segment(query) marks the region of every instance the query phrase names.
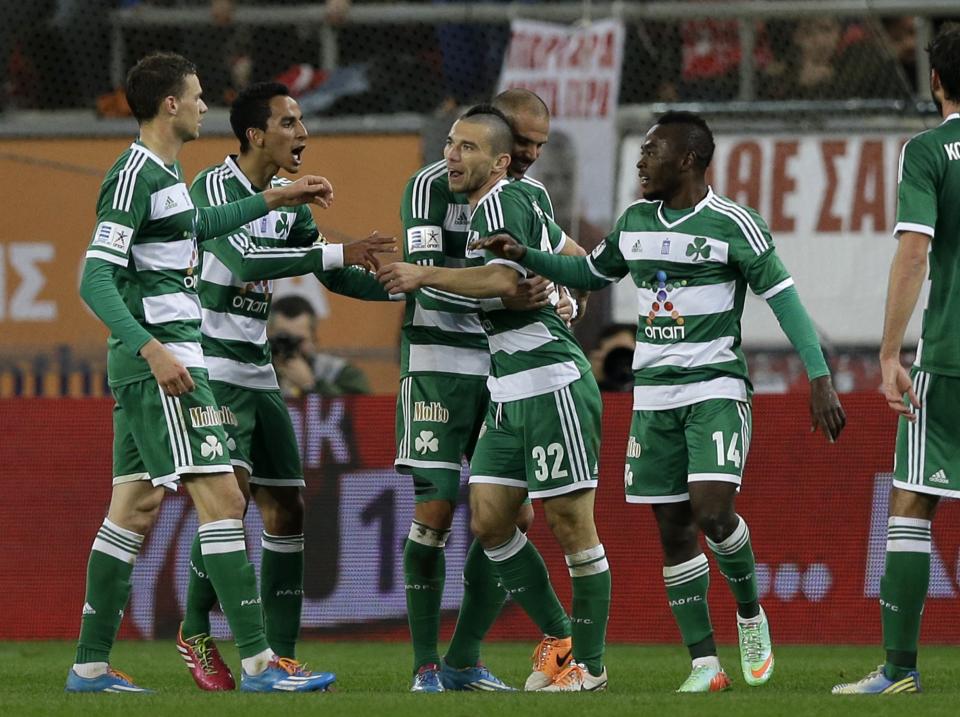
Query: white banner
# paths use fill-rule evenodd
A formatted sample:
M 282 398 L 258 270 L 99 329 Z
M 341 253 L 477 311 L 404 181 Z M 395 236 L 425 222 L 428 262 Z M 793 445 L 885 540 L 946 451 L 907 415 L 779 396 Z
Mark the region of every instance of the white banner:
M 888 271 L 897 244 L 892 236 L 895 217 L 899 152 L 908 135 L 899 133 L 868 135 L 793 134 L 758 136 L 730 135 L 716 138 L 717 148 L 708 176 L 714 191 L 757 210 L 769 225 L 778 253 L 794 278 L 804 304 L 825 340 L 840 345 L 876 345 L 880 341 Z M 742 324 L 745 344 L 766 347 L 789 345 L 770 309 L 749 291 Z M 642 136 L 627 136 L 621 145 L 617 208 L 621 211 L 639 196 L 636 167 Z M 622 281 L 616 290 L 614 316 L 617 321 L 637 321 L 636 292 Z M 919 308 L 907 331 L 907 342 L 915 343 L 920 334 Z
M 524 20 L 514 20 L 511 27 L 511 40 L 505 56 L 498 91 L 521 86 L 537 93 L 549 107 L 551 114 L 551 136 L 543 155 L 531 174 L 545 183 L 553 199 L 559 221 L 570 234 L 577 235 L 578 218 L 606 226 L 612 218 L 616 160 L 616 118 L 623 53 L 624 31 L 620 21 L 606 20 L 575 27 Z

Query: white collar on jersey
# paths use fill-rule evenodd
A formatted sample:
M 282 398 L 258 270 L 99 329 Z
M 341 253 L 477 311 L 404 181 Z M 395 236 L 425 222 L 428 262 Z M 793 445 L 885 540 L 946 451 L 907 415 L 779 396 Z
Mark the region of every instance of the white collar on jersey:
M 944 121 L 945 122 L 956 119 L 960 119 L 960 113 L 952 113 L 945 118 Z
M 503 189 L 504 187 L 509 185 L 509 181 L 505 178 L 498 181 L 486 194 L 481 197 L 476 206 L 479 207 L 487 198 Z
M 139 139 L 131 144 L 131 149 L 144 154 L 179 181 L 183 181 L 176 171 L 176 164 L 173 170 L 163 162 L 161 158 L 150 150 L 144 145 L 140 143 Z
M 709 202 L 715 196 L 711 186 L 708 185 L 705 197 L 694 207 L 693 211 L 684 215 L 678 219 L 672 222 L 667 221 L 663 213 L 663 204 L 662 200 L 658 202 L 657 215 L 660 222 L 667 228 L 672 228 L 694 216 L 700 212 Z
M 252 195 L 257 193 L 257 191 L 236 162 L 232 155 L 228 155 L 223 163 L 248 191 Z

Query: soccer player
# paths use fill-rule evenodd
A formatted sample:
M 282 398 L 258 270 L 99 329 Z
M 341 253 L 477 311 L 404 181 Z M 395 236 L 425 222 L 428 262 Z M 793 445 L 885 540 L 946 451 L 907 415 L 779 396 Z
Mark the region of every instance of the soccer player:
M 155 521 L 164 489 L 181 481 L 193 500 L 199 516 L 199 538 L 206 567 L 238 646 L 243 666 L 243 689 L 250 692 L 323 690 L 334 678 L 330 673 L 291 677 L 266 642 L 253 565 L 247 560 L 242 522 L 244 500 L 231 468 L 220 411 L 210 389 L 200 343 L 201 306 L 196 293 L 197 241 L 223 235 L 275 208 L 314 201 L 326 207 L 333 195 L 327 180 L 311 176 L 222 207 L 197 209 L 190 198 L 177 157 L 183 144 L 197 138 L 205 108 L 195 66 L 179 55 L 158 52 L 139 61 L 126 76 L 126 96 L 140 127 L 139 139 L 120 155 L 101 185 L 94 233 L 86 254 L 80 296 L 108 327 L 108 377 L 114 397 L 114 477 L 110 508 L 91 549 L 76 662 L 68 673 L 67 692 L 147 692 L 107 663 L 129 594 L 131 572 L 145 536 Z
M 564 662 L 570 657 L 552 648 L 572 643 L 573 660 L 560 672 L 535 669 L 526 682 L 527 690 L 572 691 L 603 689 L 607 684 L 603 656 L 610 592 L 610 575 L 605 554 L 594 527 L 593 510 L 600 431 L 600 396 L 588 363 L 564 321 L 549 306 L 526 312 L 482 305 L 480 322 L 488 338 L 490 403 L 471 462 L 470 495 L 473 531 L 501 584 L 526 611 L 546 636 L 541 646 Z M 471 231 L 486 236 L 507 230 L 520 241 L 564 253 L 582 253 L 519 183 L 506 182 L 512 142 L 511 128 L 501 113 L 489 106 L 477 106 L 465 114 L 452 128 L 445 147 L 445 161 L 451 190 L 467 195 L 472 212 Z M 527 272 L 517 264 L 496 259 L 484 264 L 483 255 L 468 255 L 470 267 L 464 269 L 395 263 L 381 269 L 378 275 L 388 291 L 436 291 L 483 298 L 512 295 Z M 542 499 L 546 518 L 566 556 L 573 583 L 573 625 L 557 598 L 540 554 L 515 523 L 515 515 L 527 495 Z
M 409 295 L 401 337 L 401 379 L 396 418 L 398 471 L 412 476 L 415 489 L 414 519 L 403 553 L 409 625 L 414 655 L 412 692 L 438 692 L 447 689 L 508 690 L 480 661 L 480 642 L 499 613 L 506 595 L 480 545 L 475 542 L 469 550 L 463 572 L 464 594 L 455 631 L 445 659 L 441 661 L 438 650 L 440 611 L 445 579 L 444 550 L 459 493 L 461 457 L 470 456 L 489 401 L 485 382 L 489 369 L 489 351 L 478 317 L 480 301 L 426 288 Z M 462 268 L 471 211 L 466 195 L 452 192 L 444 160 L 423 167 L 406 183 L 401 208 L 404 236 L 404 260 L 411 263 Z M 552 216 L 553 208 L 545 187 L 526 175 L 549 137 L 549 112 L 539 96 L 520 89 L 503 92 L 493 102 L 509 116 L 513 130 L 511 177 Z M 550 293 L 545 280 L 536 277 L 523 282 L 524 296 L 506 300 L 509 306 L 519 309 L 547 306 Z M 516 522 L 525 533 L 534 516 L 529 501 L 521 507 Z M 416 443 L 425 430 L 436 440 Z M 570 312 L 576 305 L 567 300 L 558 310 Z M 499 297 L 482 303 L 486 306 L 503 306 Z
M 940 497 L 960 498 L 960 465 L 956 416 L 960 395 L 960 335 L 954 322 L 960 266 L 957 241 L 960 236 L 960 157 L 956 149 L 960 144 L 960 25 L 945 25 L 929 47 L 932 94 L 944 120 L 939 126 L 914 136 L 903 148 L 900 158 L 897 219 L 894 231 L 899 243 L 890 270 L 880 357 L 884 397 L 899 417 L 895 453 L 893 485 L 890 492 L 885 571 L 880 584 L 880 605 L 885 663 L 857 682 L 834 686 L 834 694 L 889 694 L 921 691 L 917 659 L 921 617 L 929 584 L 932 522 Z M 909 375 L 899 361 L 903 338 L 923 284 L 929 275 L 929 297 L 924 311 L 921 340 Z
M 704 179 L 715 148 L 711 131 L 702 118 L 687 112 L 667 112 L 645 136 L 638 167 L 643 198 L 626 209 L 610 235 L 585 259 L 553 256 L 503 235 L 476 244 L 546 277 L 572 287 L 597 290 L 629 274 L 637 286 L 641 310 L 633 365 L 635 373 L 633 413 L 624 475 L 627 502 L 651 504 L 658 525 L 664 556 L 663 576 L 670 605 L 692 660 L 692 671 L 678 691 L 701 692 L 724 690 L 731 684 L 717 657 L 707 603 L 709 565 L 697 541 L 701 531 L 736 600 L 742 671 L 748 685 L 761 685 L 772 676 L 774 661 L 767 618 L 759 604 L 749 527 L 734 509 L 751 436 L 750 382 L 740 344 L 740 320 L 747 286 L 767 301 L 804 363 L 811 383 L 810 409 L 814 428 L 822 428 L 832 442 L 846 423 L 813 327 L 790 277 L 776 253 L 765 223 L 754 211 L 715 194 Z
M 392 237 L 375 237 L 345 245 L 327 245 L 320 235 L 308 206 L 281 207 L 227 235 L 201 244 L 199 292 L 202 309 L 202 345 L 211 388 L 219 406 L 235 475 L 246 500 L 255 499 L 264 523 L 260 594 L 268 643 L 292 675 L 309 674 L 295 659 L 303 596 L 303 474 L 296 437 L 273 368 L 266 332 L 272 297 L 272 279 L 314 272 L 331 290 L 351 296 L 385 301 L 390 299 L 372 273 L 350 264 L 373 264 L 377 251 L 392 249 Z M 288 186 L 291 181 L 275 176 L 281 168 L 291 174 L 299 174 L 307 133 L 299 106 L 283 84 L 265 83 L 249 86 L 231 106 L 231 124 L 240 144 L 239 153 L 200 173 L 191 187 L 191 197 L 198 207 L 218 206 L 263 192 L 264 188 Z M 209 613 L 218 599 L 207 571 L 200 541 L 195 539 L 191 553 L 191 571 L 184 619 L 176 644 L 199 688 L 209 690 L 233 690 L 235 682 L 210 635 Z

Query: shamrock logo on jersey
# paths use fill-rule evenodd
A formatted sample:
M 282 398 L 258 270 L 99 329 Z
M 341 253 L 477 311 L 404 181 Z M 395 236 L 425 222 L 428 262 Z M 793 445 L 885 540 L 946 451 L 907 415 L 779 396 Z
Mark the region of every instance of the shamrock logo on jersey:
M 222 456 L 224 451 L 222 443 L 214 436 L 207 436 L 203 444 L 201 444 L 201 454 L 204 459 L 211 459 L 214 455 L 218 456 Z
M 433 431 L 420 431 L 420 435 L 416 438 L 415 445 L 417 451 L 422 454 L 425 454 L 429 452 L 437 452 L 439 448 L 439 443 L 438 438 L 434 437 Z
M 281 213 L 275 225 L 275 233 L 279 236 L 285 236 L 288 230 L 289 224 L 289 220 L 287 214 Z
M 711 248 L 707 243 L 707 239 L 702 237 L 696 237 L 692 243 L 688 245 L 685 252 L 687 257 L 692 257 L 696 260 L 707 260 L 710 256 Z
M 624 471 L 624 481 L 625 487 L 632 487 L 634 478 L 634 475 L 629 465 L 627 464 Z

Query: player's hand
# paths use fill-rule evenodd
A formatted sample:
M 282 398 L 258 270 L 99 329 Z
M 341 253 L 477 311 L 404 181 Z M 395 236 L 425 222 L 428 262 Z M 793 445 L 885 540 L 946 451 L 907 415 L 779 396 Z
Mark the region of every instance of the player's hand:
M 888 405 L 891 409 L 911 422 L 916 420 L 915 408 L 920 408 L 921 404 L 915 392 L 912 381 L 907 370 L 900 364 L 899 356 L 880 359 L 882 377 L 881 390 Z M 903 400 L 904 393 L 908 397 L 909 405 L 905 404 Z
M 187 370 L 162 343 L 154 338 L 144 346 L 140 351 L 141 356 L 147 361 L 153 375 L 166 395 L 177 396 L 192 392 L 195 388 L 193 379 Z
M 832 444 L 838 438 L 846 423 L 846 416 L 833 385 L 831 376 L 822 376 L 811 381 L 810 405 L 811 427 L 812 433 L 821 428 L 828 439 Z
M 417 265 L 404 262 L 395 262 L 382 267 L 377 272 L 377 278 L 389 294 L 408 293 L 415 291 L 421 287 L 423 279 L 427 272 L 427 268 Z
M 293 206 L 310 203 L 315 204 L 323 208 L 328 208 L 333 202 L 333 188 L 330 182 L 322 176 L 307 175 L 285 186 L 272 188 L 262 193 L 270 209 L 274 209 L 281 206 Z
M 517 285 L 517 293 L 511 297 L 503 297 L 504 308 L 517 311 L 526 311 L 539 309 L 549 305 L 553 284 L 545 278 L 537 276 L 520 280 Z
M 514 239 L 513 237 L 507 234 L 497 234 L 487 237 L 483 237 L 471 242 L 470 248 L 474 250 L 484 250 L 489 251 L 499 257 L 516 261 L 522 261 L 527 251 L 527 247 Z
M 379 254 L 392 254 L 396 253 L 395 237 L 381 237 L 375 229 L 369 236 L 362 240 L 352 242 L 344 245 L 344 266 L 357 265 L 362 266 L 370 271 L 377 271 L 380 267 Z
M 556 308 L 556 312 L 561 319 L 566 323 L 569 328 L 576 313 L 576 304 L 569 291 L 565 287 L 561 287 L 559 291 L 559 300 Z

